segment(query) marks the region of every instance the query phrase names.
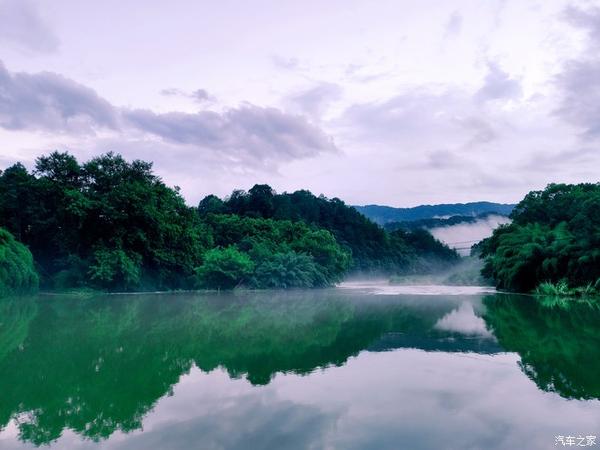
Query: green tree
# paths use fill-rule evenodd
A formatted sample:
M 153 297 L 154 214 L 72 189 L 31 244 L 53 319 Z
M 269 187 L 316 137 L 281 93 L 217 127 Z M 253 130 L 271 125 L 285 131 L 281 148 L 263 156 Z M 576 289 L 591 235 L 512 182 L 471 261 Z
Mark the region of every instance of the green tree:
M 320 266 L 326 280 L 330 283 L 341 281 L 342 277 L 350 266 L 351 260 L 350 253 L 346 251 L 338 245 L 332 234 L 326 230 L 314 230 L 306 233 L 298 239 L 291 242 L 291 247 L 294 251 L 311 255 L 316 264 Z
M 15 240 L 9 232 L 4 229 L 0 228 L 0 296 L 12 293 L 20 293 L 35 290 L 38 285 L 38 276 L 35 270 L 32 256 L 28 249 L 22 244 Z
M 27 170 L 20 162 L 0 173 L 0 225 L 4 227 L 14 235 L 16 239 L 22 242 L 27 242 L 29 246 L 37 237 L 37 230 L 32 228 L 34 220 L 38 216 L 40 212 L 38 208 L 37 195 L 38 191 L 36 183 L 36 179 L 33 175 L 29 174 Z
M 209 214 L 224 214 L 228 212 L 227 207 L 221 199 L 214 195 L 210 194 L 202 199 L 199 203 L 197 209 L 199 214 L 203 217 Z
M 43 285 L 50 287 L 90 286 L 118 290 L 140 288 L 163 289 L 189 287 L 205 250 L 213 246 L 209 230 L 194 210 L 186 205 L 178 190 L 167 187 L 152 171 L 152 164 L 144 161 L 126 161 L 119 155 L 107 153 L 80 165 L 75 158 L 67 153 L 55 152 L 37 159 L 35 169 L 30 175 L 22 165 L 15 165 L 0 175 L 0 226 L 4 226 L 18 236 L 31 250 L 40 269 Z
M 323 196 L 316 196 L 306 190 L 277 194 L 269 185 L 256 185 L 247 192 L 237 189 L 224 202 L 230 213 L 243 216 L 269 218 L 280 220 L 301 221 L 316 228 L 328 230 L 340 245 L 351 252 L 351 269 L 359 271 L 384 272 L 403 272 L 409 270 L 431 270 L 441 265 L 450 265 L 458 259 L 457 253 L 439 243 L 437 247 L 432 245 L 428 247 L 426 258 L 430 260 L 437 259 L 437 264 L 423 264 L 423 260 L 419 261 L 419 257 L 424 252 L 417 246 L 413 246 L 415 240 L 407 241 L 402 233 L 392 236 L 356 210 L 337 198 L 329 199 Z M 453 253 L 453 257 L 449 257 L 449 253 Z M 436 241 L 431 235 L 430 240 Z
M 254 286 L 262 288 L 308 288 L 326 286 L 328 281 L 324 273 L 320 271 L 312 256 L 311 256 L 290 251 L 285 253 L 276 253 L 262 259 L 256 268 L 252 282 Z
M 300 284 L 306 287 L 316 287 L 333 284 L 339 281 L 347 271 L 351 263 L 350 253 L 339 245 L 333 235 L 328 231 L 309 226 L 302 222 L 244 217 L 236 215 L 211 215 L 206 218 L 207 224 L 210 228 L 216 245 L 223 247 L 235 246 L 236 249 L 249 255 L 257 271 L 260 267 L 260 274 L 254 273 L 251 285 L 258 288 L 273 287 L 291 287 L 285 276 L 274 275 L 279 269 L 281 273 L 289 272 L 291 278 L 298 277 L 293 286 Z M 291 266 L 293 262 L 299 265 L 296 272 Z M 301 279 L 305 281 L 310 280 L 310 285 L 300 281 Z M 299 276 L 304 272 L 307 276 Z M 281 281 L 277 285 L 276 280 Z
M 206 196 L 196 208 L 187 207 L 177 188 L 169 188 L 153 172 L 151 163 L 139 160 L 127 161 L 118 154 L 106 153 L 81 164 L 69 153 L 54 152 L 37 159 L 32 173 L 19 163 L 0 173 L 0 224 L 30 249 L 40 273 L 42 286 L 50 288 L 91 287 L 113 290 L 190 288 L 197 281 L 196 269 L 206 262 L 205 254 L 209 249 L 235 246 L 236 250 L 247 255 L 261 275 L 252 277 L 254 287 L 323 286 L 338 282 L 350 270 L 383 271 L 392 272 L 432 270 L 438 266 L 430 261 L 437 259 L 447 265 L 453 261 L 451 251 L 431 237 L 387 232 L 340 200 L 317 197 L 307 191 L 278 194 L 268 185 L 256 185 L 248 191 L 234 191 L 224 202 L 213 195 Z
M 494 280 L 497 286 L 504 289 L 524 292 L 531 291 L 543 282 L 556 283 L 565 278 L 571 288 L 597 284 L 600 277 L 600 184 L 583 184 L 575 185 L 551 184 L 543 191 L 530 192 L 516 207 L 511 216 L 513 222 L 494 231 L 493 235 L 478 245 L 477 249 L 485 260 L 483 274 Z
M 231 289 L 237 287 L 247 280 L 254 268 L 254 264 L 248 255 L 239 251 L 232 246 L 225 248 L 217 248 L 210 250 L 205 254 L 203 264 L 197 268 L 196 273 L 199 286 L 204 287 L 223 289 Z
M 121 249 L 111 250 L 104 248 L 100 248 L 94 252 L 93 262 L 89 269 L 89 274 L 92 281 L 97 282 L 100 286 L 112 288 L 123 288 L 127 290 L 131 290 L 139 288 L 141 276 L 141 265 L 142 259 L 139 254 L 132 253 L 128 254 Z

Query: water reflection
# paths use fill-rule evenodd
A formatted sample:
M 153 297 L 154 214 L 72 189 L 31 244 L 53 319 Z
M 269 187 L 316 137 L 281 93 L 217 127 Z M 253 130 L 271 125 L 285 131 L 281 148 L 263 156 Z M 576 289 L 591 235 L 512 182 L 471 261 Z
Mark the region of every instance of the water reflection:
M 456 309 L 447 314 L 436 322 L 435 328 L 440 330 L 461 333 L 466 335 L 479 336 L 485 338 L 493 338 L 493 336 L 487 328 L 484 320 L 480 317 L 476 315 L 473 306 L 470 302 L 465 301 Z
M 366 434 L 349 443 L 338 431 L 349 420 L 344 411 L 349 403 L 374 408 L 379 395 L 395 421 L 414 410 L 411 405 L 386 404 L 385 397 L 392 395 L 397 401 L 426 402 L 428 395 L 414 396 L 415 390 L 436 389 L 436 411 L 459 413 L 485 383 L 478 379 L 466 396 L 460 379 L 472 377 L 466 368 L 474 366 L 495 380 L 512 379 L 516 390 L 523 383 L 514 370 L 520 362 L 522 369 L 540 388 L 570 398 L 600 398 L 598 329 L 600 314 L 594 307 L 575 306 L 569 310 L 539 305 L 530 298 L 501 296 L 371 296 L 354 289 L 284 293 L 247 293 L 220 295 L 189 294 L 99 297 L 87 300 L 49 297 L 0 299 L 0 427 L 15 427 L 20 440 L 37 445 L 53 442 L 63 434 L 71 436 L 68 448 L 102 442 L 111 435 L 129 432 L 127 441 L 110 440 L 110 446 L 121 448 L 160 448 L 166 438 L 154 420 L 153 407 L 179 416 L 169 421 L 169 435 L 179 436 L 181 447 L 169 442 L 169 448 L 184 448 L 205 429 L 217 448 L 234 448 L 248 444 L 250 430 L 257 448 L 309 448 L 319 436 L 328 435 L 334 447 L 349 448 L 369 438 Z M 275 374 L 294 374 L 294 388 L 283 399 L 273 397 L 272 391 L 282 392 L 288 377 Z M 371 425 L 374 439 L 377 429 L 388 420 L 382 415 Z M 407 350 L 372 359 L 377 352 L 403 348 Z M 199 397 L 194 412 L 186 412 L 190 398 Z M 327 402 L 306 401 L 311 398 L 328 398 Z M 517 352 L 519 356 L 497 354 L 504 351 Z M 244 424 L 235 434 L 229 427 Z M 488 367 L 491 361 L 505 365 Z M 162 422 L 169 414 L 161 412 Z
M 520 365 L 529 378 L 545 391 L 555 392 L 566 398 L 587 399 L 600 399 L 600 309 L 597 304 L 573 301 L 557 303 L 552 299 L 537 300 L 515 296 L 499 295 L 486 297 L 484 301 L 487 308 L 485 320 L 505 350 L 518 353 L 521 358 Z

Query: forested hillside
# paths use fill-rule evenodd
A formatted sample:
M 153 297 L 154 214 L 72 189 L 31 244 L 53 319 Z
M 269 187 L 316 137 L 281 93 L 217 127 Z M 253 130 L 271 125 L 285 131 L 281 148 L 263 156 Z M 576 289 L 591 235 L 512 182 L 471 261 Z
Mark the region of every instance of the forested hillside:
M 548 288 L 559 282 L 566 294 L 569 288 L 580 288 L 587 287 L 588 291 L 600 289 L 600 183 L 575 185 L 561 184 L 550 184 L 545 190 L 530 192 L 515 208 L 511 215 L 512 223 L 501 227 L 495 231 L 491 237 L 483 241 L 478 247 L 485 261 L 484 274 L 493 279 L 499 288 L 516 291 L 531 291 L 537 287 Z
M 43 287 L 48 288 L 90 287 L 111 290 L 253 287 L 257 288 L 330 286 L 352 270 L 393 273 L 428 271 L 452 264 L 459 256 L 425 232 L 408 233 L 401 231 L 388 233 L 340 200 L 314 196 L 308 191 L 277 194 L 267 185 L 256 185 L 248 192 L 236 191 L 224 201 L 212 195 L 202 200 L 197 208 L 187 206 L 179 191 L 166 186 L 153 172 L 151 163 L 137 160 L 129 163 L 118 154 L 108 153 L 81 164 L 71 154 L 56 152 L 36 159 L 35 169 L 30 172 L 22 164 L 15 164 L 0 174 L 0 224 L 31 250 Z
M 455 253 L 434 239 L 426 232 L 409 233 L 402 231 L 388 233 L 376 224 L 339 199 L 328 199 L 322 196 L 318 197 L 305 190 L 289 193 L 277 194 L 267 185 L 256 185 L 247 192 L 238 190 L 223 201 L 214 196 L 208 196 L 201 201 L 198 207 L 200 214 L 205 216 L 211 213 L 222 213 L 279 220 L 301 221 L 310 225 L 328 230 L 334 235 L 338 243 L 351 252 L 352 258 L 352 268 L 356 270 L 393 272 L 400 271 L 421 271 L 432 268 L 436 264 L 444 265 L 452 262 L 457 258 Z
M 500 214 L 493 212 L 486 212 L 481 214 L 465 216 L 459 215 L 443 218 L 433 218 L 395 222 L 389 222 L 384 225 L 384 229 L 388 231 L 392 231 L 400 229 L 409 230 L 413 230 L 423 228 L 427 229 L 443 227 L 450 227 L 462 224 L 474 224 L 481 220 L 485 220 L 493 216 L 497 216 Z
M 353 207 L 373 221 L 381 225 L 393 222 L 413 221 L 418 220 L 441 218 L 453 216 L 474 216 L 486 213 L 496 213 L 500 215 L 509 215 L 515 205 L 509 204 L 503 204 L 488 202 L 474 202 L 470 203 L 466 203 L 430 205 L 422 205 L 410 208 L 398 208 L 387 206 L 376 205 L 356 206 Z

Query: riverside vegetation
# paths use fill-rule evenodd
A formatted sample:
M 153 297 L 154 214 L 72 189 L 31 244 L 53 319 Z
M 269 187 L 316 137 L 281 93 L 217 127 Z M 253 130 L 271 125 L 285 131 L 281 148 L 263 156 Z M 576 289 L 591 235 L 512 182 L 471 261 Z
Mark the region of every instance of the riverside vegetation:
M 574 185 L 560 184 L 550 184 L 545 190 L 530 192 L 515 208 L 511 214 L 512 223 L 496 229 L 491 237 L 478 244 L 476 249 L 484 260 L 483 274 L 493 280 L 498 288 L 512 291 L 525 292 L 534 291 L 540 295 L 583 296 L 598 295 L 600 291 L 600 182 Z
M 195 208 L 186 205 L 177 187 L 169 188 L 152 171 L 152 163 L 141 161 L 126 162 L 119 154 L 108 153 L 81 164 L 71 154 L 55 152 L 38 158 L 31 173 L 19 162 L 0 173 L 0 295 L 34 289 L 39 285 L 47 289 L 76 289 L 89 288 L 116 291 L 210 288 L 229 289 L 241 286 L 251 288 L 309 288 L 333 285 L 350 273 L 385 274 L 401 277 L 434 273 L 449 269 L 456 284 L 468 279 L 491 280 L 499 289 L 548 295 L 590 296 L 600 292 L 600 184 L 550 184 L 545 190 L 530 192 L 511 212 L 512 223 L 498 228 L 491 237 L 476 245 L 473 252 L 485 260 L 481 278 L 475 273 L 473 260 L 465 260 L 422 228 L 386 230 L 340 200 L 318 197 L 306 190 L 277 194 L 267 185 L 256 185 L 247 192 L 237 190 L 224 200 L 209 194 Z M 462 267 L 469 266 L 469 274 L 459 273 Z
M 0 228 L 0 296 L 9 294 L 22 293 L 33 290 L 38 287 L 38 277 L 34 267 L 33 258 L 28 249 L 22 244 L 16 241 L 12 235 L 4 229 Z
M 0 289 L 9 290 L 37 287 L 39 272 L 40 286 L 49 289 L 91 288 L 116 291 L 124 290 L 212 288 L 226 289 L 241 286 L 257 288 L 321 287 L 337 283 L 349 270 L 376 273 L 407 273 L 428 272 L 451 265 L 460 259 L 456 253 L 422 230 L 387 232 L 341 200 L 315 196 L 307 191 L 277 194 L 268 185 L 257 185 L 248 191 L 235 191 L 224 200 L 210 194 L 196 207 L 187 206 L 177 188 L 169 188 L 153 172 L 151 163 L 137 160 L 130 163 L 117 154 L 108 153 L 81 164 L 71 154 L 56 152 L 37 158 L 33 172 L 18 163 L 0 173 Z

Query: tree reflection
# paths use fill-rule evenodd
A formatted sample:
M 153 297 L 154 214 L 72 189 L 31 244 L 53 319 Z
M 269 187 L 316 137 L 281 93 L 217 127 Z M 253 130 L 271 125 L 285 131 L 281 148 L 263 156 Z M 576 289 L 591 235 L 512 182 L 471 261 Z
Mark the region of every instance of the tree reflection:
M 523 371 L 542 390 L 557 393 L 563 397 L 577 399 L 600 399 L 600 308 L 595 304 L 573 301 L 561 302 L 554 299 L 538 299 L 531 297 L 508 295 L 495 295 L 483 299 L 487 309 L 485 320 L 505 350 L 519 353 L 521 360 L 520 364 Z
M 318 368 L 343 365 L 349 358 L 364 350 L 379 351 L 402 347 L 419 348 L 429 351 L 473 351 L 489 353 L 500 350 L 492 337 L 463 336 L 459 330 L 443 329 L 435 325 L 467 301 L 474 302 L 475 308 L 461 308 L 464 313 L 481 314 L 483 308 L 478 298 L 444 297 L 366 297 L 333 290 L 235 293 L 221 294 L 180 294 L 125 296 L 101 296 L 87 299 L 63 297 L 9 298 L 0 300 L 0 428 L 13 419 L 17 422 L 21 439 L 38 445 L 52 442 L 62 435 L 63 429 L 70 429 L 87 439 L 102 440 L 118 430 L 126 432 L 140 428 L 144 417 L 164 395 L 168 395 L 181 376 L 195 365 L 206 373 L 221 367 L 233 378 L 245 378 L 253 385 L 265 385 L 278 373 L 308 374 Z

